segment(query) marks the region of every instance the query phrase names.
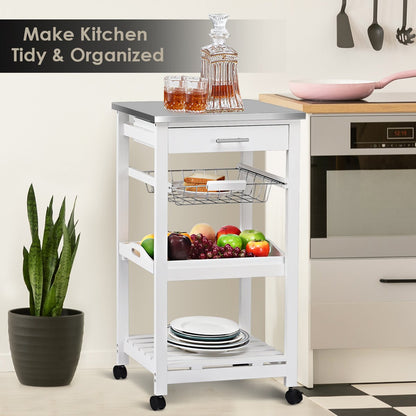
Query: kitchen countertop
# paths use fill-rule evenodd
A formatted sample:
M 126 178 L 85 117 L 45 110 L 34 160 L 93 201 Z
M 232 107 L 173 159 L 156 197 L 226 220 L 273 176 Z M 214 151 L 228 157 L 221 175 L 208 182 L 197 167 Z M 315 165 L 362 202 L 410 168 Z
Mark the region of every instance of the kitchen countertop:
M 348 101 L 316 101 L 302 100 L 297 98 L 293 95 L 284 93 L 286 94 L 259 94 L 260 101 L 312 114 L 328 114 L 361 113 L 412 113 L 416 112 L 416 93 L 372 93 L 366 100 Z
M 165 109 L 162 101 L 155 101 L 147 102 L 143 101 L 127 102 L 116 102 L 112 103 L 112 108 L 122 112 L 152 123 L 180 123 L 195 122 L 197 123 L 231 121 L 238 122 L 238 121 L 281 120 L 286 120 L 305 119 L 305 113 L 286 107 L 280 107 L 255 100 L 243 100 L 244 106 L 244 111 L 236 112 L 208 113 L 173 112 Z

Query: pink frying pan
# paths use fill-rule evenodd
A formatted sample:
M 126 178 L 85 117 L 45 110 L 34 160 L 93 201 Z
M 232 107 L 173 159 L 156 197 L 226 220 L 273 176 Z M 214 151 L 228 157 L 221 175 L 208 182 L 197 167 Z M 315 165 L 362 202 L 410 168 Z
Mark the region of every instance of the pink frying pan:
M 350 80 L 299 80 L 289 82 L 289 88 L 294 95 L 302 99 L 309 100 L 327 100 L 331 101 L 350 100 L 359 100 L 367 97 L 376 89 L 381 89 L 390 83 L 395 80 L 407 78 L 416 77 L 416 70 L 409 70 L 390 75 L 377 82 L 370 81 Z

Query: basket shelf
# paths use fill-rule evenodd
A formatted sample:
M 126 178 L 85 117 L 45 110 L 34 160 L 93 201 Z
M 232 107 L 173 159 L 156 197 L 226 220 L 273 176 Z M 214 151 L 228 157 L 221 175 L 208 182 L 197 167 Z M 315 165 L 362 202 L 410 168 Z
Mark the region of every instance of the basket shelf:
M 228 204 L 229 203 L 263 203 L 267 201 L 271 185 L 277 185 L 286 189 L 287 184 L 285 179 L 262 171 L 240 163 L 236 168 L 204 169 L 169 170 L 169 193 L 168 200 L 178 205 Z M 191 187 L 184 184 L 184 179 L 189 176 L 197 172 L 211 175 L 224 176 L 226 180 L 216 181 L 210 181 L 205 185 L 196 185 Z M 146 184 L 148 192 L 153 193 L 154 188 L 149 179 Z M 147 178 L 153 178 L 154 171 L 142 172 Z M 139 173 L 136 170 L 129 175 L 139 179 Z

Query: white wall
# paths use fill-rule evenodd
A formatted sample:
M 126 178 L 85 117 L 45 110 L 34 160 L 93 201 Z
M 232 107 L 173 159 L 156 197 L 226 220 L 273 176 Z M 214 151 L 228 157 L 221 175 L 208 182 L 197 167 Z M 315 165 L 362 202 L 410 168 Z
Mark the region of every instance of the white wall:
M 39 206 L 45 207 L 52 192 L 59 201 L 65 194 L 71 202 L 78 195 L 77 211 L 81 241 L 71 280 L 66 306 L 85 310 L 86 318 L 82 366 L 109 366 L 113 364 L 115 331 L 115 268 L 114 247 L 115 223 L 115 115 L 111 108 L 111 101 L 158 100 L 161 96 L 161 81 L 164 74 L 0 74 L 1 154 L 0 172 L 2 196 L 0 212 L 0 250 L 3 267 L 0 277 L 0 371 L 11 369 L 7 332 L 7 310 L 27 305 L 27 294 L 21 276 L 21 246 L 30 242 L 25 209 L 26 190 L 32 181 L 35 185 Z M 415 45 L 401 46 L 394 40 L 394 32 L 401 23 L 401 8 L 395 0 L 386 0 L 379 5 L 379 20 L 386 30 L 385 47 L 379 52 L 373 51 L 366 37 L 366 29 L 372 20 L 371 1 L 349 0 L 347 9 L 352 25 L 356 47 L 349 50 L 336 49 L 335 17 L 342 2 L 326 0 L 256 1 L 245 0 L 192 2 L 187 0 L 142 2 L 137 0 L 102 0 L 62 2 L 20 0 L 2 5 L 0 18 L 76 18 L 149 19 L 206 18 L 212 11 L 226 11 L 235 19 L 277 19 L 285 28 L 285 53 L 276 72 L 265 74 L 240 74 L 240 86 L 244 98 L 257 98 L 259 93 L 269 93 L 287 90 L 287 80 L 300 77 L 338 77 L 374 79 L 415 66 Z M 176 302 L 169 305 L 171 316 L 199 311 L 209 313 L 212 309 L 226 316 L 235 317 L 237 301 L 235 297 L 236 282 L 218 282 L 214 286 L 200 281 L 196 284 L 174 284 L 170 290 Z M 131 301 L 135 306 L 131 324 L 133 330 L 151 331 L 151 278 L 132 266 Z M 202 211 L 202 219 L 186 210 L 186 214 L 176 210 L 171 218 L 172 224 L 187 228 L 203 220 L 218 227 L 234 219 L 234 211 L 227 209 L 221 222 L 210 208 Z M 254 296 L 259 302 L 255 309 L 254 334 L 264 334 L 263 319 L 263 284 L 260 280 L 255 286 Z M 132 210 L 152 210 L 149 196 L 140 197 L 141 188 L 133 189 Z M 415 79 L 392 83 L 386 90 L 391 91 L 416 90 Z M 131 233 L 146 234 L 141 214 L 133 220 Z M 408 23 L 415 25 L 416 5 L 410 3 Z M 274 48 L 276 39 L 263 39 L 268 48 Z M 182 300 L 189 300 L 189 310 L 182 306 Z M 132 157 L 139 161 L 145 156 L 139 154 Z

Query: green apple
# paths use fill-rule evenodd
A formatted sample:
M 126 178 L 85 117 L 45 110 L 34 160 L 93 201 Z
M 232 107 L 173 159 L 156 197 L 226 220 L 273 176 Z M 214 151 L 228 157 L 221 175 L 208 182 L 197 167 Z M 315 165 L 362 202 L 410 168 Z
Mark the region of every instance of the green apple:
M 252 229 L 248 229 L 243 231 L 242 231 L 239 236 L 241 238 L 242 242 L 242 247 L 244 250 L 246 246 L 249 241 L 261 241 L 265 240 L 265 237 L 263 233 L 257 230 Z
M 141 241 L 141 245 L 147 253 L 153 260 L 154 257 L 154 238 L 146 238 L 146 237 Z
M 242 245 L 242 240 L 238 235 L 234 234 L 223 234 L 218 238 L 217 243 L 218 247 L 223 247 L 227 244 L 229 244 L 232 248 L 236 248 L 237 247 L 241 249 Z

